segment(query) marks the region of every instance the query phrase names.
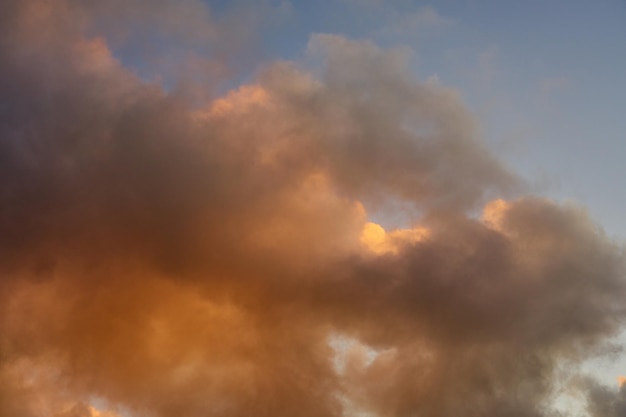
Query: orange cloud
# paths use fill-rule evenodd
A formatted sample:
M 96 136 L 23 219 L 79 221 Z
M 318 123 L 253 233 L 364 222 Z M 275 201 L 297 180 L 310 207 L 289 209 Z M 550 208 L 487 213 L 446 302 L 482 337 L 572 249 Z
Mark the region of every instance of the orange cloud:
M 381 226 L 373 222 L 369 222 L 364 225 L 360 239 L 362 244 L 370 251 L 379 255 L 390 253 L 391 254 L 397 254 L 402 246 L 414 244 L 428 238 L 429 234 L 428 229 L 421 227 L 417 227 L 409 229 L 398 229 L 388 232 Z
M 488 203 L 483 210 L 482 219 L 488 226 L 493 228 L 497 230 L 502 230 L 503 228 L 502 221 L 503 223 L 503 217 L 507 210 L 512 206 L 506 201 L 501 199 L 497 199 Z
M 215 117 L 223 116 L 234 113 L 243 113 L 249 110 L 255 106 L 267 106 L 270 102 L 270 97 L 266 90 L 262 87 L 257 85 L 245 85 L 236 90 L 230 92 L 224 97 L 216 100 L 209 106 L 208 115 Z

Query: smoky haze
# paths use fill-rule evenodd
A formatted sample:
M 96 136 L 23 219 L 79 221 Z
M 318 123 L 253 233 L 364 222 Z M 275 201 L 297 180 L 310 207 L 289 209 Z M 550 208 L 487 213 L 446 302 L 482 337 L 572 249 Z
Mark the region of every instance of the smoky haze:
M 228 416 L 338 416 L 364 412 L 377 416 L 474 416 L 533 417 L 557 415 L 551 405 L 570 380 L 586 403 L 589 417 L 624 416 L 624 387 L 618 393 L 576 373 L 577 365 L 588 358 L 619 348 L 609 343 L 622 327 L 626 313 L 623 251 L 579 207 L 525 194 L 525 183 L 496 159 L 480 139 L 480 127 L 452 88 L 418 81 L 409 70 L 405 52 L 333 35 L 312 35 L 306 54 L 320 65 L 310 72 L 291 62 L 266 63 L 251 82 L 218 96 L 215 88 L 237 64 L 252 34 L 227 35 L 234 20 L 249 21 L 252 11 L 242 7 L 219 20 L 200 1 L 156 2 L 5 0 L 0 5 L 0 411 L 2 417 Z M 136 28 L 145 28 L 150 36 L 165 36 L 176 45 L 208 44 L 211 58 L 187 61 L 193 74 L 218 67 L 198 96 L 143 79 L 113 56 L 111 44 L 147 48 Z M 368 208 L 389 209 L 388 202 L 413 220 L 407 227 L 389 231 L 371 221 Z M 190 71 L 176 71 L 182 86 Z

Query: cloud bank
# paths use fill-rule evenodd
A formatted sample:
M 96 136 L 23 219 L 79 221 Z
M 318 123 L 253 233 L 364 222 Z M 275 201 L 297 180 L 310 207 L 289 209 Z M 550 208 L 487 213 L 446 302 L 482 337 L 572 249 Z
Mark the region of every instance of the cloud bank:
M 404 53 L 333 35 L 314 35 L 308 49 L 320 67 L 313 73 L 287 61 L 267 64 L 254 80 L 202 105 L 140 78 L 112 55 L 110 33 L 93 34 L 110 10 L 116 10 L 135 24 L 137 15 L 181 39 L 214 41 L 214 30 L 195 23 L 201 3 L 185 2 L 172 14 L 167 2 L 131 2 L 121 12 L 114 2 L 7 0 L 0 7 L 0 413 L 11 417 L 222 416 L 339 416 L 365 412 L 378 416 L 548 416 L 565 367 L 572 367 L 603 349 L 625 320 L 624 254 L 580 208 L 522 194 L 523 182 L 498 162 L 481 141 L 479 127 L 453 90 L 416 80 L 407 69 Z M 623 416 L 623 397 L 589 383 L 589 416 Z M 367 210 L 389 210 L 389 202 L 414 220 L 406 229 L 388 230 L 373 222 Z M 228 51 L 228 41 L 218 37 L 219 47 Z

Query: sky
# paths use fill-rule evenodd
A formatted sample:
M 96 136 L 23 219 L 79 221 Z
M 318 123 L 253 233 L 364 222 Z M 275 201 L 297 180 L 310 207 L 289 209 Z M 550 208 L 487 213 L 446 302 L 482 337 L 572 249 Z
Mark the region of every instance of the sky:
M 258 1 L 150 0 L 5 0 L 0 3 L 0 417 L 194 417 L 198 416 L 426 417 L 626 417 L 626 334 L 626 223 L 622 215 L 626 197 L 623 187 L 625 145 L 626 4 L 622 1 L 553 1 L 263 0 Z

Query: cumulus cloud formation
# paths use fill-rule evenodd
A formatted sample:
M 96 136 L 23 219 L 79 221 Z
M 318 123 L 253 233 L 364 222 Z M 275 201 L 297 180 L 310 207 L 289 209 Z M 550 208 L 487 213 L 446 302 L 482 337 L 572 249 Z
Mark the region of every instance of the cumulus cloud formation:
M 114 9 L 131 19 L 137 11 L 185 39 L 214 36 L 213 29 L 197 33 L 196 26 L 172 25 L 169 2 L 130 2 L 120 11 L 117 2 L 6 0 L 0 7 L 0 330 L 0 415 L 13 417 L 222 416 L 338 416 L 364 412 L 377 416 L 549 416 L 562 366 L 572 366 L 597 353 L 620 328 L 626 315 L 623 253 L 580 208 L 522 194 L 523 182 L 503 166 L 481 143 L 479 128 L 453 89 L 417 81 L 407 68 L 405 52 L 332 35 L 313 35 L 307 50 L 320 66 L 309 72 L 288 61 L 268 64 L 254 80 L 202 105 L 139 77 L 113 56 L 110 35 L 93 23 Z M 589 416 L 622 416 L 622 400 L 590 384 Z M 391 231 L 372 221 L 371 210 L 404 209 L 414 223 Z

